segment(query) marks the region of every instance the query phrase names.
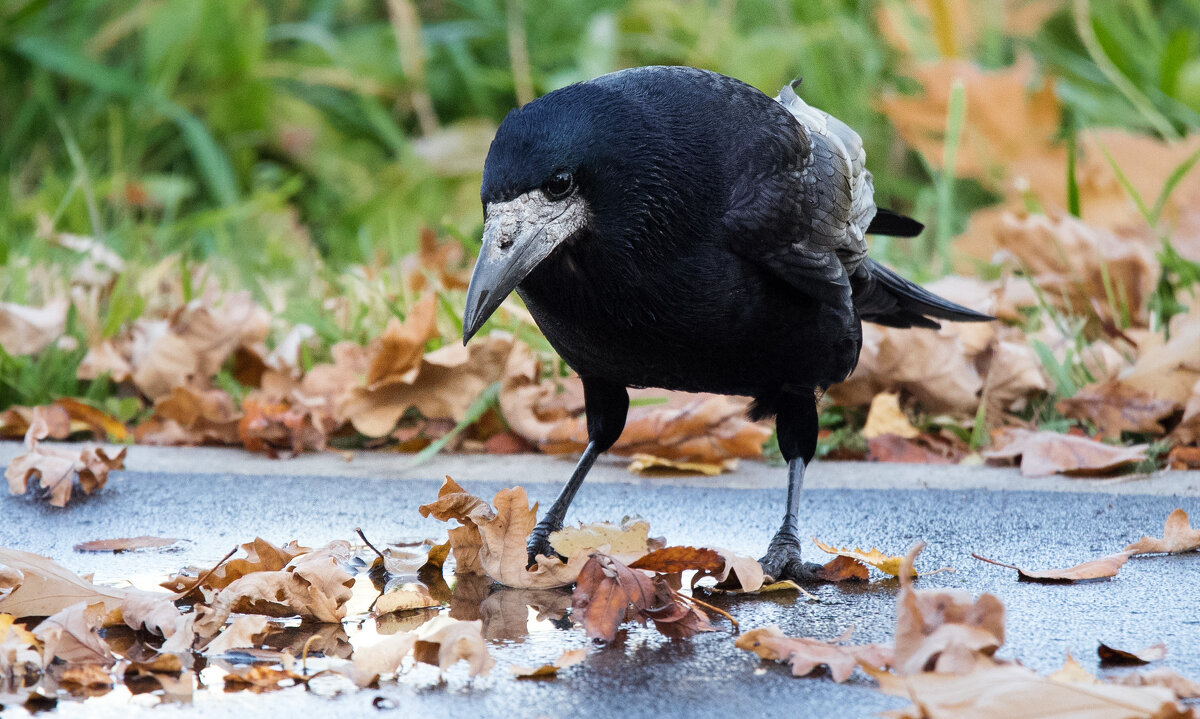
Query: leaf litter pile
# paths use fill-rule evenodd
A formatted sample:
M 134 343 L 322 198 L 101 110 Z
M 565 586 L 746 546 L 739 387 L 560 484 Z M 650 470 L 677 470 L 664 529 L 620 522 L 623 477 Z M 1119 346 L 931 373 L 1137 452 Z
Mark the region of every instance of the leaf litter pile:
M 1188 700 L 1200 697 L 1200 686 L 1163 666 L 1119 676 L 1094 677 L 1069 656 L 1062 669 L 1045 677 L 996 654 L 1005 642 L 1005 604 L 993 594 L 971 596 L 959 590 L 915 588 L 920 542 L 902 556 L 814 543 L 833 557 L 821 571 L 828 582 L 869 582 L 870 568 L 899 580 L 893 643 L 854 643 L 852 626 L 833 639 L 787 636 L 776 626 L 743 627 L 730 613 L 704 600 L 722 594 L 738 595 L 789 592 L 820 605 L 819 599 L 791 582 L 774 582 L 754 559 L 718 547 L 670 546 L 639 519 L 568 527 L 550 537 L 556 557 L 541 556 L 527 569 L 525 542 L 537 519 L 522 487 L 500 490 L 489 504 L 447 478 L 434 500 L 420 507 L 421 514 L 452 523 L 446 540 L 377 546 L 360 530 L 355 543 L 339 539 L 315 548 L 254 538 L 209 567 L 185 567 L 161 582 L 161 591 L 97 584 L 40 555 L 0 548 L 0 705 L 23 705 L 32 711 L 52 707 L 60 700 L 103 696 L 121 685 L 130 694 L 151 694 L 163 701 L 185 701 L 201 690 L 268 692 L 296 686 L 326 697 L 376 687 L 395 679 L 440 682 L 440 677 L 487 675 L 497 664 L 488 647 L 492 641 L 523 637 L 530 610 L 579 635 L 574 647 L 542 666 L 505 666 L 512 680 L 554 680 L 560 673 L 585 671 L 589 654 L 624 650 L 618 640 L 632 623 L 649 626 L 671 641 L 686 641 L 700 633 L 723 633 L 742 650 L 789 666 L 793 676 L 844 682 L 859 670 L 883 692 L 910 699 L 914 706 L 888 713 L 895 717 L 1006 717 L 1022 706 L 1025 716 L 1197 717 Z M 1143 537 L 1115 556 L 1180 553 L 1200 550 L 1200 536 L 1181 509 L 1167 517 L 1162 538 Z M 1162 643 L 1144 648 L 1097 647 L 1101 666 L 1139 666 L 1162 661 L 1169 649 Z M 1071 582 L 1113 577 L 1118 569 L 1086 571 L 1102 559 L 1065 570 L 1019 571 L 1037 581 Z M 161 547 L 172 540 L 139 537 L 85 545 L 88 551 L 119 551 Z M 496 600 L 495 583 L 522 590 L 515 603 Z

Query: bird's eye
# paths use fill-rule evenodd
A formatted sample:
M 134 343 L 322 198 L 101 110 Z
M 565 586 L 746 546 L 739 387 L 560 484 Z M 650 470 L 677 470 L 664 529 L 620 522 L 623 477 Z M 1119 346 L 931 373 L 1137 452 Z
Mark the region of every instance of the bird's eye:
M 560 200 L 564 198 L 572 192 L 574 188 L 574 181 L 572 175 L 567 172 L 564 171 L 556 173 L 546 180 L 542 187 L 544 194 L 551 200 Z

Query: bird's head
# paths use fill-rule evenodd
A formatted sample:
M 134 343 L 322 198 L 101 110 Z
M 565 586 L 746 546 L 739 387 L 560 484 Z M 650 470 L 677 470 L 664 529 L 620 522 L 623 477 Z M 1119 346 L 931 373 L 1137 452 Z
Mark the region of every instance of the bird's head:
M 464 317 L 464 343 L 472 337 L 509 294 L 558 249 L 570 243 L 582 251 L 601 251 L 592 245 L 603 244 L 606 252 L 615 247 L 627 247 L 635 228 L 643 228 L 655 212 L 649 203 L 672 192 L 662 166 L 662 143 L 655 143 L 655 123 L 647 118 L 645 106 L 614 87 L 592 81 L 557 90 L 509 113 L 493 140 L 484 166 L 481 195 L 485 218 L 482 245 L 469 286 Z

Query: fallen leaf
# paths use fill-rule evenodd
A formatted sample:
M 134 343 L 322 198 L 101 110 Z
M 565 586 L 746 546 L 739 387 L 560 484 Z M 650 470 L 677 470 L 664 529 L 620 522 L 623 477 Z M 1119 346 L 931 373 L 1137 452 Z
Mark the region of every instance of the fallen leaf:
M 1134 555 L 1152 553 L 1178 553 L 1194 551 L 1200 547 L 1200 529 L 1192 529 L 1188 515 L 1183 509 L 1175 509 L 1167 516 L 1162 539 L 1144 536 L 1139 540 L 1127 546 L 1124 550 Z
M 956 462 L 955 458 L 931 450 L 917 442 L 894 434 L 886 434 L 868 439 L 867 461 L 928 464 L 950 464 Z
M 659 549 L 644 555 L 629 564 L 630 569 L 641 569 L 664 574 L 668 574 L 692 570 L 698 570 L 712 573 L 719 572 L 725 567 L 725 559 L 715 549 L 678 546 Z
M 44 644 L 43 664 L 47 665 L 56 658 L 68 663 L 95 663 L 110 664 L 115 661 L 110 651 L 97 632 L 107 611 L 103 603 L 88 604 L 82 600 L 49 616 L 34 628 L 33 633 Z
M 544 664 L 535 668 L 514 665 L 509 668 L 517 679 L 548 679 L 556 676 L 559 670 L 581 663 L 586 657 L 587 649 L 566 650 L 565 652 L 551 664 Z
M 16 618 L 10 614 L 0 614 L 0 675 L 11 677 L 21 676 L 27 673 L 39 671 L 43 665 L 37 637 L 21 626 L 14 623 Z
M 174 604 L 175 595 L 164 594 L 131 589 L 126 594 L 119 609 L 119 618 L 115 620 L 135 630 L 144 630 L 163 637 L 164 641 L 159 652 L 180 654 L 190 652 L 195 636 L 193 625 L 197 617 L 193 612 L 181 613 Z
M 1193 444 L 1200 442 L 1200 378 L 1192 388 L 1190 397 L 1187 399 L 1182 418 L 1170 436 L 1177 442 Z M 1188 468 L 1200 468 L 1200 447 L 1176 447 L 1171 451 L 1178 454 Z
M 312 550 L 293 541 L 281 546 L 277 546 L 257 536 L 253 541 L 239 546 L 247 557 L 233 559 L 222 564 L 210 572 L 196 569 L 191 577 L 181 572 L 160 585 L 169 590 L 185 596 L 196 588 L 198 580 L 203 579 L 202 588 L 213 590 L 223 589 L 236 580 L 250 573 L 281 570 L 293 559 Z
M 723 460 L 719 462 L 705 462 L 673 460 L 644 453 L 637 453 L 632 456 L 630 463 L 627 468 L 630 472 L 638 474 L 701 474 L 707 476 L 717 476 L 725 472 L 732 471 L 737 468 L 737 460 L 732 458 Z
M 817 573 L 818 578 L 831 582 L 854 581 L 867 581 L 869 578 L 868 567 L 852 557 L 839 555 L 823 566 Z
M 246 690 L 257 693 L 277 690 L 285 687 L 304 683 L 306 678 L 288 669 L 278 668 L 261 665 L 253 665 L 248 668 L 238 671 L 232 671 L 223 677 L 224 688 L 226 692 L 230 692 Z
M 856 645 L 836 644 L 849 638 L 849 631 L 841 637 L 830 641 L 801 637 L 788 637 L 775 624 L 748 631 L 737 638 L 735 644 L 737 648 L 753 652 L 763 659 L 788 662 L 791 666 L 793 676 L 807 676 L 820 666 L 828 667 L 834 682 L 841 683 L 848 679 L 856 666 L 862 664 L 882 670 L 890 666 L 892 661 L 892 650 L 888 647 L 876 644 Z
M 904 556 L 899 572 L 901 589 L 897 599 L 894 660 L 895 672 L 899 675 L 916 675 L 923 672 L 966 673 L 973 670 L 979 657 L 991 657 L 1005 640 L 1005 607 L 996 596 L 986 593 L 974 598 L 966 592 L 955 590 L 914 590 L 912 586 L 913 563 L 925 544 L 920 541 Z
M 564 557 L 573 557 L 581 553 L 607 547 L 606 553 L 616 557 L 629 556 L 640 556 L 646 553 L 648 542 L 649 525 L 647 521 L 630 519 L 618 526 L 607 522 L 581 524 L 575 527 L 567 527 L 551 534 L 549 539 L 553 549 Z
M 1178 409 L 1174 401 L 1154 398 L 1151 394 L 1130 387 L 1117 381 L 1110 381 L 1084 387 L 1072 397 L 1058 400 L 1055 408 L 1065 416 L 1090 422 L 1104 438 L 1119 439 L 1122 432 L 1162 434 L 1165 430 L 1161 423 Z
M 64 668 L 59 678 L 59 683 L 66 691 L 74 696 L 94 697 L 103 695 L 112 689 L 114 681 L 108 670 L 97 664 L 73 664 Z
M 203 654 L 211 656 L 226 653 L 238 648 L 253 648 L 259 646 L 259 640 L 268 628 L 268 619 L 262 616 L 247 615 L 237 617 L 203 648 Z
M 701 569 L 692 580 L 693 588 L 704 577 L 711 576 L 715 578 L 719 587 L 730 589 L 735 589 L 743 593 L 753 593 L 758 591 L 762 588 L 766 578 L 761 565 L 755 558 L 730 551 L 722 548 L 712 548 L 723 559 L 723 566 L 716 570 Z
M 1200 469 L 1200 447 L 1184 447 L 1178 446 L 1172 448 L 1168 453 L 1167 468 L 1174 470 Z
M 39 308 L 6 302 L 0 303 L 0 345 L 7 354 L 14 356 L 33 354 L 39 352 L 63 335 L 66 329 L 67 314 L 70 304 L 66 299 L 56 299 Z
M 119 553 L 131 551 L 169 547 L 182 541 L 181 539 L 147 536 L 143 535 L 138 537 L 95 540 L 81 543 L 74 546 L 74 550 L 80 552 L 106 552 Z
M 655 592 L 654 602 L 651 606 L 643 607 L 635 605 L 635 610 L 644 618 L 652 620 L 657 631 L 667 637 L 675 639 L 686 639 L 698 633 L 714 630 L 706 615 L 695 602 L 675 591 L 667 577 L 660 575 L 652 579 Z
M 881 392 L 872 399 L 862 434 L 868 440 L 886 435 L 892 435 L 912 439 L 921 433 L 908 419 L 900 407 L 898 393 L 890 392 Z
M 1130 387 L 1147 392 L 1159 398 L 1172 401 L 1182 406 L 1189 404 L 1193 395 L 1192 389 L 1200 382 L 1200 314 L 1194 310 L 1174 316 L 1169 325 L 1169 340 L 1151 350 L 1142 350 L 1133 365 L 1119 375 L 1119 380 Z M 1185 409 L 1184 423 L 1189 422 L 1194 416 Z
M 1175 694 L 1179 699 L 1191 699 L 1200 697 L 1200 685 L 1189 679 L 1166 667 L 1161 667 L 1147 672 L 1141 672 L 1126 674 L 1115 681 L 1119 684 L 1129 686 L 1155 686 L 1167 688 Z
M 418 637 L 413 632 L 400 632 L 385 637 L 380 641 L 365 647 L 355 648 L 351 661 L 353 669 L 350 677 L 361 688 L 376 682 L 380 676 L 396 673 L 402 662 L 412 651 Z
M 603 554 L 592 554 L 579 572 L 572 598 L 574 615 L 583 625 L 588 637 L 608 642 L 613 641 L 629 606 L 642 607 L 654 606 L 655 588 L 650 578 L 639 570 L 635 570 Z
M 873 547 L 868 553 L 860 549 L 840 548 L 834 548 L 819 541 L 815 536 L 811 539 L 818 548 L 827 553 L 849 558 L 871 566 L 891 576 L 898 576 L 904 560 L 903 556 L 887 555 Z M 911 576 L 918 576 L 910 564 Z
M 344 567 L 352 555 L 349 543 L 337 539 L 324 547 L 296 556 L 281 570 L 252 572 L 236 579 L 218 592 L 212 603 L 216 616 L 222 620 L 229 612 L 259 614 L 282 617 L 297 615 L 320 622 L 341 622 L 346 612 L 345 604 L 353 594 L 350 589 L 355 577 Z
M 1021 429 L 1006 430 L 996 441 L 1000 444 L 998 449 L 986 450 L 981 454 L 989 460 L 1016 460 L 1019 456 L 1021 473 L 1025 477 L 1040 477 L 1060 473 L 1075 476 L 1092 476 L 1110 473 L 1145 460 L 1147 445 L 1119 446 L 1110 445 L 1086 438 L 1046 431 L 1035 432 Z
M 64 507 L 70 501 L 75 478 L 79 479 L 81 488 L 85 494 L 90 494 L 105 485 L 110 470 L 123 468 L 126 449 L 122 448 L 118 454 L 111 458 L 101 449 L 89 445 L 80 451 L 73 451 L 44 446 L 40 442 L 50 434 L 47 416 L 40 413 L 36 407 L 33 419 L 25 436 L 25 453 L 14 457 L 6 468 L 5 473 L 11 494 L 25 494 L 31 479 L 35 478 L 47 492 L 51 506 Z
M 237 424 L 237 432 L 242 445 L 250 452 L 273 452 L 282 449 L 298 454 L 307 450 L 322 451 L 326 448 L 327 435 L 333 428 L 329 422 L 322 426 L 308 407 L 270 400 L 260 392 L 252 392 L 242 400 L 242 415 Z
M 1054 681 L 1015 664 L 998 664 L 981 659 L 973 670 L 963 674 L 950 674 L 930 672 L 901 676 L 880 672 L 870 672 L 880 683 L 881 692 L 911 700 L 915 706 L 890 713 L 897 718 L 970 717 L 974 719 L 1011 719 L 1015 716 L 1030 719 L 1070 716 L 1092 719 L 1187 719 L 1192 713 L 1178 704 L 1172 691 L 1159 687 L 1136 687 Z
M 1129 651 L 1113 647 L 1102 642 L 1098 646 L 1098 655 L 1102 666 L 1132 666 L 1143 665 L 1160 660 L 1166 656 L 1167 648 L 1164 643 L 1155 644 L 1136 651 Z
M 1073 583 L 1114 577 L 1132 554 L 1132 552 L 1128 551 L 1106 556 L 1067 568 L 1043 570 L 1026 570 L 1019 567 L 988 559 L 973 553 L 970 555 L 978 560 L 1017 571 L 1019 581 L 1043 583 Z
M 439 616 L 418 629 L 417 638 L 413 648 L 414 657 L 419 661 L 437 666 L 444 672 L 460 660 L 467 661 L 471 677 L 488 673 L 494 663 L 487 650 L 486 643 L 482 635 L 482 622 L 478 620 L 472 621 L 460 621 L 443 616 Z
M 79 603 L 89 604 L 102 603 L 107 611 L 117 608 L 124 599 L 126 591 L 96 585 L 76 575 L 47 557 L 21 551 L 0 548 L 0 565 L 21 573 L 20 583 L 6 596 L 0 598 L 0 611 L 18 617 L 54 615 L 63 610 Z
M 1068 653 L 1061 668 L 1047 676 L 1049 680 L 1064 683 L 1095 684 L 1098 681 L 1095 676 L 1082 667 L 1073 657 L 1070 653 Z
M 237 425 L 241 417 L 231 396 L 221 389 L 206 389 L 200 390 L 184 385 L 176 385 L 158 396 L 154 406 L 154 416 L 137 426 L 133 435 L 139 443 L 161 445 L 241 444 Z

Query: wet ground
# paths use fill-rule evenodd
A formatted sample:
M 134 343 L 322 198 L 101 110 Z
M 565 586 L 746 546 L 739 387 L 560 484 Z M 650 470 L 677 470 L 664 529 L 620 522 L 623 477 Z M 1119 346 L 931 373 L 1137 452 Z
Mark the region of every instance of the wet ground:
M 99 698 L 61 701 L 49 716 L 75 717 L 358 715 L 443 717 L 637 717 L 736 713 L 741 716 L 866 716 L 905 704 L 875 691 L 872 682 L 860 675 L 841 686 L 826 678 L 792 678 L 785 666 L 766 663 L 736 648 L 727 630 L 684 641 L 667 641 L 651 629 L 632 626 L 613 646 L 595 647 L 554 609 L 570 602 L 552 592 L 533 593 L 462 583 L 452 609 L 460 619 L 482 618 L 497 665 L 488 676 L 469 680 L 462 664 L 440 678 L 435 667 L 420 666 L 383 688 L 330 696 L 338 687 L 291 688 L 267 694 L 224 693 L 217 664 L 200 673 L 199 680 L 214 687 L 198 689 L 183 703 L 157 692 L 134 696 L 122 685 Z M 1114 580 L 1076 585 L 1018 584 L 1014 572 L 971 559 L 971 552 L 1032 568 L 1061 567 L 1117 551 L 1143 534 L 1159 534 L 1168 511 L 1181 506 L 1200 519 L 1200 498 L 1123 494 L 1000 491 L 816 489 L 804 494 L 805 531 L 832 545 L 873 545 L 898 554 L 920 538 L 928 543 L 917 568 L 955 567 L 957 571 L 921 579 L 921 586 L 995 592 L 1008 606 L 1008 638 L 1002 653 L 1044 672 L 1058 667 L 1067 651 L 1095 671 L 1097 641 L 1134 649 L 1162 641 L 1168 645 L 1167 666 L 1200 679 L 1200 554 L 1133 558 Z M 97 582 L 134 577 L 143 585 L 189 564 L 207 567 L 256 534 L 278 543 L 293 539 L 312 547 L 334 539 L 352 540 L 359 525 L 373 541 L 390 542 L 444 536 L 446 525 L 419 517 L 416 506 L 435 497 L 439 481 L 128 472 L 116 473 L 104 491 L 61 510 L 21 497 L 0 497 L 0 546 L 42 553 L 81 573 L 95 572 Z M 584 486 L 568 520 L 615 520 L 637 513 L 670 543 L 718 546 L 758 555 L 774 530 L 785 494 L 782 489 L 726 489 L 670 485 L 599 483 Z M 857 641 L 890 641 L 897 582 L 877 579 L 865 585 L 826 585 L 814 590 L 820 601 L 807 601 L 789 593 L 750 597 L 703 597 L 733 614 L 745 629 L 776 623 L 790 634 L 830 638 L 854 624 Z M 343 629 L 327 628 L 317 644 L 335 656 L 374 634 L 412 628 L 418 617 L 391 617 L 381 623 L 356 613 Z M 81 541 L 146 534 L 184 538 L 182 550 L 110 555 L 77 553 L 71 548 Z M 587 646 L 589 658 L 549 682 L 515 681 L 508 665 L 532 666 L 558 658 L 564 649 Z M 297 627 L 268 639 L 279 647 L 303 645 L 308 629 Z M 547 483 L 530 483 L 530 497 L 548 504 L 557 488 Z M 464 481 L 465 489 L 489 498 L 502 484 Z M 25 710 L 10 708 L 4 716 L 23 716 Z

